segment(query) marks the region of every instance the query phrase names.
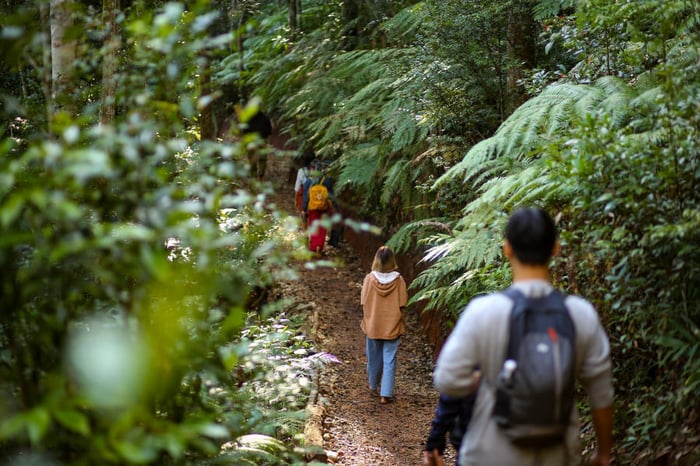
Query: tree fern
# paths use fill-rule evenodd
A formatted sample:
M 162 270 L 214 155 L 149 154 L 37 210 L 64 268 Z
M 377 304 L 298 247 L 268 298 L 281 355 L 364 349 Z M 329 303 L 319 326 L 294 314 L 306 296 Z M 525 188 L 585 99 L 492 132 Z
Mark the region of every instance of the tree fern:
M 416 111 L 412 109 L 410 102 L 405 99 L 395 98 L 385 104 L 377 116 L 377 120 L 381 120 L 381 124 L 383 132 L 391 136 L 390 146 L 393 151 L 397 152 L 401 151 L 405 148 L 412 145 L 426 137 L 430 127 L 427 125 L 420 126 L 416 120 Z M 401 84 L 394 81 L 393 86 L 395 87 Z
M 558 15 L 562 9 L 571 8 L 575 5 L 576 1 L 574 0 L 537 0 L 533 8 L 533 15 L 535 20 L 541 20 Z
M 410 160 L 401 160 L 396 163 L 392 164 L 386 174 L 382 192 L 380 199 L 383 205 L 389 204 L 396 194 L 401 192 L 401 188 L 407 186 L 413 186 L 410 175 L 411 171 L 407 168 L 410 164 Z
M 391 18 L 384 22 L 381 29 L 386 32 L 389 39 L 392 43 L 405 44 L 413 43 L 413 39 L 420 31 L 426 14 L 424 1 L 403 9 Z
M 380 158 L 376 155 L 379 148 L 379 143 L 375 142 L 357 146 L 341 156 L 339 160 L 341 167 L 340 173 L 336 182 L 336 188 L 339 190 L 350 187 L 361 190 L 369 187 L 374 179 L 375 174 L 379 169 Z
M 428 236 L 428 233 L 441 232 L 450 236 L 452 235 L 451 225 L 444 218 L 429 218 L 404 224 L 395 232 L 386 244 L 398 252 L 403 252 L 408 250 L 415 245 L 417 235 L 424 237 Z
M 503 225 L 508 212 L 520 205 L 558 205 L 573 196 L 577 187 L 559 178 L 558 172 L 551 172 L 548 160 L 540 158 L 540 154 L 550 149 L 552 144 L 564 144 L 570 127 L 594 115 L 605 114 L 608 124 L 620 129 L 629 121 L 631 113 L 640 103 L 634 100 L 646 94 L 616 78 L 606 77 L 591 85 L 562 84 L 553 85 L 521 106 L 503 123 L 494 136 L 477 144 L 465 155 L 464 159 L 449 170 L 434 185 L 435 190 L 457 178 L 477 189 L 480 196 L 465 206 L 462 217 L 454 224 L 454 236 L 450 238 L 443 237 L 440 243 L 430 248 L 423 258 L 433 265 L 416 280 L 416 286 L 431 289 L 429 296 L 439 302 L 451 302 L 456 296 L 444 286 L 446 282 L 463 281 L 475 271 L 499 261 Z M 431 241 L 429 236 L 422 243 Z M 644 85 L 654 82 L 648 79 Z
M 580 119 L 607 106 L 614 107 L 616 124 L 622 125 L 630 115 L 625 111 L 635 94 L 633 88 L 616 78 L 606 77 L 600 79 L 593 85 L 557 84 L 550 86 L 541 94 L 529 100 L 521 106 L 504 122 L 493 136 L 472 147 L 461 162 L 452 167 L 441 179 L 437 180 L 435 187 L 439 188 L 443 183 L 456 177 L 461 177 L 465 181 L 470 181 L 471 177 L 481 173 L 481 167 L 486 161 L 505 155 L 518 158 L 529 155 L 532 150 L 558 134 L 563 134 L 573 121 Z

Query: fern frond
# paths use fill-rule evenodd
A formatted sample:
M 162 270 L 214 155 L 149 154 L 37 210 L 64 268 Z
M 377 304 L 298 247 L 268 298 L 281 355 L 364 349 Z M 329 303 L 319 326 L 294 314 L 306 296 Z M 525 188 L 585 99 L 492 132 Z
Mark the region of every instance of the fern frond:
M 631 105 L 635 107 L 646 107 L 655 105 L 658 100 L 658 98 L 663 92 L 660 87 L 654 87 L 648 89 L 641 93 L 632 100 Z
M 389 101 L 382 107 L 376 118 L 380 123 L 384 133 L 391 136 L 390 145 L 391 150 L 395 152 L 399 152 L 417 142 L 426 136 L 425 130 L 419 128 L 416 120 L 415 113 L 411 109 L 406 106 L 407 102 L 403 99 L 397 98 Z
M 386 63 L 390 63 L 396 60 L 405 53 L 403 50 L 387 48 L 388 49 L 358 50 L 337 54 L 333 57 L 332 62 L 329 67 L 329 73 L 336 78 L 346 81 L 348 87 L 357 87 L 362 86 L 372 81 L 382 79 L 386 77 Z
M 355 92 L 351 97 L 346 100 L 344 105 L 353 109 L 354 113 L 359 113 L 362 112 L 354 109 L 360 108 L 360 109 L 372 106 L 381 106 L 385 100 L 391 93 L 390 85 L 393 79 L 384 77 L 386 78 L 375 79 Z
M 535 20 L 539 21 L 556 16 L 562 9 L 574 6 L 576 0 L 538 0 L 533 7 L 533 16 Z
M 378 170 L 380 160 L 378 153 L 380 146 L 379 142 L 362 144 L 354 148 L 342 156 L 339 161 L 341 167 L 339 175 L 335 185 L 336 189 L 341 190 L 347 187 L 353 187 L 357 189 L 363 189 L 371 185 Z
M 438 231 L 450 236 L 452 236 L 452 231 L 451 226 L 446 219 L 438 218 L 430 218 L 418 221 L 406 223 L 399 228 L 387 242 L 387 245 L 397 252 L 402 252 L 407 251 L 415 245 L 419 236 L 425 236 L 432 231 Z
M 236 464 L 248 464 L 252 465 L 261 464 L 278 464 L 281 457 L 287 448 L 283 442 L 267 435 L 257 434 L 248 434 L 240 437 L 233 442 L 231 442 L 224 447 L 224 452 L 220 458 L 224 458 L 232 461 Z
M 386 32 L 389 39 L 395 42 L 406 43 L 412 43 L 415 36 L 420 30 L 421 26 L 425 20 L 426 10 L 424 2 L 420 2 L 403 9 L 391 18 L 384 22 L 381 28 Z
M 539 146 L 549 138 L 561 134 L 570 126 L 571 122 L 596 112 L 604 106 L 615 107 L 614 124 L 623 125 L 630 118 L 627 110 L 636 94 L 632 88 L 617 78 L 606 77 L 599 80 L 593 85 L 559 84 L 549 86 L 539 95 L 529 100 L 519 107 L 498 129 L 492 137 L 482 141 L 471 148 L 460 162 L 454 166 L 437 180 L 433 187 L 437 189 L 446 182 L 459 178 L 466 182 L 481 174 L 485 162 L 505 155 L 510 158 L 521 158 L 529 155 L 531 151 Z
M 411 178 L 407 175 L 411 172 L 409 171 L 410 160 L 400 160 L 390 166 L 386 174 L 380 200 L 383 206 L 389 204 L 399 190 L 400 191 L 402 186 L 411 186 L 412 184 L 408 178 Z
M 457 314 L 469 300 L 477 294 L 501 288 L 504 284 L 503 273 L 496 274 L 492 273 L 494 265 L 499 263 L 500 247 L 501 242 L 492 239 L 485 243 L 479 243 L 478 236 L 471 236 L 465 232 L 461 237 L 451 239 L 448 243 L 433 248 L 433 256 L 441 258 L 433 263 L 426 269 L 412 282 L 411 286 L 416 292 L 411 301 L 416 302 L 425 302 L 426 310 L 439 309 L 446 311 L 450 314 Z M 485 252 L 490 262 L 485 266 L 470 267 L 470 264 L 479 263 L 478 255 Z M 481 245 L 487 246 L 482 250 Z

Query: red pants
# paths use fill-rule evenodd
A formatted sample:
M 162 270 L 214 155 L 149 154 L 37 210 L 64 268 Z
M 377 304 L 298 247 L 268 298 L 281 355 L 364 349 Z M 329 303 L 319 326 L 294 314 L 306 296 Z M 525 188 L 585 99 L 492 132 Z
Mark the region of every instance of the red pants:
M 322 251 L 324 246 L 326 235 L 326 228 L 321 226 L 317 221 L 321 218 L 325 211 L 309 210 L 308 213 L 309 249 L 311 251 Z

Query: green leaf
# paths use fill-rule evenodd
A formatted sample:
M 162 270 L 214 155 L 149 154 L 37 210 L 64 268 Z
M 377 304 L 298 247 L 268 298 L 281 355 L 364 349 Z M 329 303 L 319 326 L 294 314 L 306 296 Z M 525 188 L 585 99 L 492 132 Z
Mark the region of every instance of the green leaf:
M 12 194 L 6 202 L 4 202 L 0 211 L 0 222 L 4 228 L 9 226 L 18 216 L 25 203 L 25 199 L 24 196 L 17 194 Z
M 84 436 L 88 436 L 91 430 L 88 418 L 86 415 L 79 411 L 72 409 L 58 409 L 52 413 L 57 421 L 62 425 L 68 429 Z
M 174 432 L 167 432 L 161 436 L 164 447 L 173 458 L 181 458 L 186 450 L 186 443 L 182 436 Z
M 260 98 L 252 98 L 245 107 L 242 108 L 238 107 L 237 110 L 238 117 L 240 122 L 245 123 L 249 121 L 259 112 L 260 104 Z
M 113 441 L 112 444 L 116 451 L 125 459 L 131 463 L 140 464 L 145 464 L 155 460 L 158 456 L 158 451 L 154 446 L 147 442 L 143 442 L 139 443 L 130 441 Z
M 141 225 L 133 224 L 121 224 L 112 229 L 111 235 L 115 240 L 128 241 L 149 241 L 153 239 L 154 232 L 149 228 Z
M 0 439 L 5 440 L 9 439 L 14 438 L 23 430 L 24 424 L 24 418 L 22 414 L 20 414 L 5 419 L 0 422 Z
M 231 371 L 235 367 L 239 360 L 238 355 L 236 352 L 229 348 L 224 348 L 220 350 L 220 357 L 222 364 L 227 371 Z
M 197 432 L 204 436 L 209 437 L 215 439 L 224 439 L 229 438 L 230 434 L 229 430 L 224 426 L 220 424 L 211 422 L 203 424 L 197 427 Z
M 48 411 L 42 407 L 38 407 L 26 413 L 26 428 L 30 440 L 33 445 L 38 445 L 46 433 L 51 422 L 51 419 Z

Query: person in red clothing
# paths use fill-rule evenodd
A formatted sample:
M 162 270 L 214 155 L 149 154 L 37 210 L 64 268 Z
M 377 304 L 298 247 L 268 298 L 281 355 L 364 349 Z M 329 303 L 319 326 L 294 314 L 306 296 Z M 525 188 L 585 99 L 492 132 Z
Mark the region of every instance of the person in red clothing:
M 403 312 L 407 304 L 408 299 L 406 283 L 398 271 L 395 255 L 389 247 L 381 246 L 376 252 L 372 266 L 372 271 L 365 276 L 361 292 L 361 303 L 363 311 L 361 327 L 366 336 L 366 350 L 369 387 L 372 394 L 380 397 L 380 404 L 388 404 L 393 399 L 397 351 L 400 337 L 405 331 Z
M 320 221 L 324 217 L 331 216 L 335 210 L 333 190 L 333 184 L 329 177 L 326 176 L 322 169 L 323 167 L 321 161 L 315 160 L 311 162 L 311 172 L 304 183 L 303 194 L 303 209 L 305 213 L 308 226 L 309 240 L 309 250 L 315 253 L 319 257 L 322 255 L 325 244 L 327 229 Z M 326 187 L 328 195 L 327 199 L 323 208 L 309 208 L 309 191 L 315 184 L 321 184 Z

